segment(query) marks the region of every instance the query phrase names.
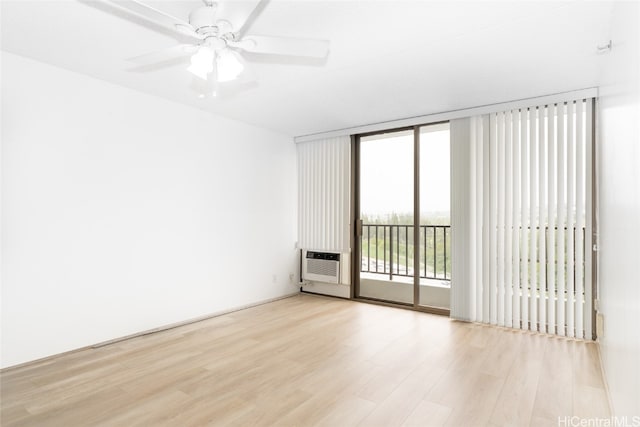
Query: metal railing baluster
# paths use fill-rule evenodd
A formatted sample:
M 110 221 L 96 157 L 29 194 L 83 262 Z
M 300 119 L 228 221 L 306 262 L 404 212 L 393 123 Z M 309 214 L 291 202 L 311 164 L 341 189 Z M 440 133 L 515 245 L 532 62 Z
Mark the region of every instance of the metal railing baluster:
M 444 277 L 446 280 L 447 274 L 447 263 L 446 265 L 447 258 L 446 243 L 447 245 L 446 232 L 446 228 L 443 227 L 442 232 L 443 230 L 444 242 L 443 246 L 444 256 L 443 264 L 444 268 Z

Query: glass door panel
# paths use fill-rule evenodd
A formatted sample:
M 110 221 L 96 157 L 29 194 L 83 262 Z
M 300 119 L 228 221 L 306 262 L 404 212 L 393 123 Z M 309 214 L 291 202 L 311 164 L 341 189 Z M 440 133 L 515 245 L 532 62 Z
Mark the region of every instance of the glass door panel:
M 420 240 L 419 299 L 417 305 L 449 309 L 449 304 L 451 269 L 451 255 L 450 244 L 451 240 L 450 217 L 450 146 L 449 123 L 442 123 L 433 125 L 421 126 L 419 136 L 419 200 L 420 212 L 419 225 Z
M 358 297 L 362 297 L 413 305 L 414 301 L 414 173 L 414 130 L 394 132 L 361 137 L 359 149 L 360 153 L 359 176 L 360 217 L 362 228 L 359 244 L 361 262 L 360 269 Z

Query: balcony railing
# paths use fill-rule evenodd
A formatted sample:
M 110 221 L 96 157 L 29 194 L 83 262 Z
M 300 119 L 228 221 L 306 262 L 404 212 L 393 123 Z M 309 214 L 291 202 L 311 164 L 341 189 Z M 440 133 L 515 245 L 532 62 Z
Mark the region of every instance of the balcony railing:
M 413 277 L 414 273 L 414 225 L 363 224 L 361 240 L 361 272 L 368 273 L 375 273 L 388 275 L 390 281 L 395 276 Z M 450 239 L 450 225 L 420 225 L 420 263 L 419 278 L 449 281 L 451 277 Z M 549 264 L 549 227 L 544 227 L 545 238 L 546 261 L 543 266 L 537 256 L 535 261 L 538 277 L 544 277 L 545 289 L 549 289 L 545 272 Z M 565 274 L 569 274 L 565 257 L 556 254 L 555 260 L 556 272 L 559 265 L 564 265 Z M 527 245 L 532 237 L 538 240 L 539 226 L 533 232 L 529 229 L 524 237 Z M 584 273 L 585 264 L 577 266 L 574 253 L 574 266 L 573 273 L 575 278 L 576 269 L 582 268 Z M 575 226 L 572 233 L 573 243 L 575 248 L 577 229 Z M 585 227 L 580 230 L 582 234 L 582 242 L 585 242 Z M 567 227 L 564 227 L 565 241 L 569 238 Z M 586 254 L 586 248 L 583 247 L 583 261 Z M 558 234 L 558 226 L 553 231 Z M 541 290 L 537 282 L 535 288 Z M 530 263 L 531 259 L 529 258 L 525 262 Z
M 377 273 L 389 275 L 390 280 L 395 276 L 413 277 L 414 238 L 413 233 L 414 225 L 363 224 L 361 241 L 362 257 L 361 272 Z M 449 253 L 450 241 L 450 225 L 420 225 L 420 246 L 421 250 L 420 269 L 420 278 L 450 280 L 450 273 L 451 269 Z

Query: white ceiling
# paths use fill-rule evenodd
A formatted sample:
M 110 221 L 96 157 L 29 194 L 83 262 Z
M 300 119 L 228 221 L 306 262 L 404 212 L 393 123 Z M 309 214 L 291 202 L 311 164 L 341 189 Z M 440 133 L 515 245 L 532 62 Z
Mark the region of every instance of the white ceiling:
M 183 63 L 149 72 L 132 71 L 132 65 L 123 59 L 178 44 L 176 39 L 106 12 L 89 1 L 6 1 L 2 2 L 2 49 L 138 90 L 294 136 L 302 135 L 596 86 L 598 82 L 598 56 L 596 46 L 608 40 L 611 2 L 490 2 L 374 1 L 291 1 L 271 0 L 254 21 L 248 33 L 329 39 L 332 51 L 322 64 L 276 63 L 256 59 L 249 64 L 259 82 L 220 99 L 198 99 L 192 88 L 192 77 Z M 185 20 L 190 10 L 200 5 L 199 1 L 149 1 L 152 5 Z

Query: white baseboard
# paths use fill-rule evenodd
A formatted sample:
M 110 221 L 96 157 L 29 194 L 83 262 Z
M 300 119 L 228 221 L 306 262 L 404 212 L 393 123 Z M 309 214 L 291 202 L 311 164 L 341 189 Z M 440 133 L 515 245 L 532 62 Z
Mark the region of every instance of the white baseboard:
M 49 360 L 80 351 L 90 349 L 95 349 L 112 344 L 130 339 L 155 333 L 194 323 L 234 312 L 258 306 L 299 295 L 299 291 L 278 297 L 264 300 L 212 313 L 202 316 L 148 330 L 102 342 L 87 346 L 82 347 L 56 354 L 18 364 L 1 368 L 0 372 L 4 372 Z
M 302 291 L 318 294 L 343 298 L 350 299 L 350 286 L 343 284 L 334 284 L 319 282 L 314 282 L 310 281 L 302 285 Z
M 212 313 L 183 321 L 162 326 L 148 330 L 102 342 L 89 346 L 91 348 L 98 348 L 115 343 L 141 336 L 145 336 L 151 334 L 168 330 L 198 322 L 231 313 L 258 306 L 273 302 L 294 296 L 299 294 L 299 292 L 288 294 L 282 296 L 268 299 Z

